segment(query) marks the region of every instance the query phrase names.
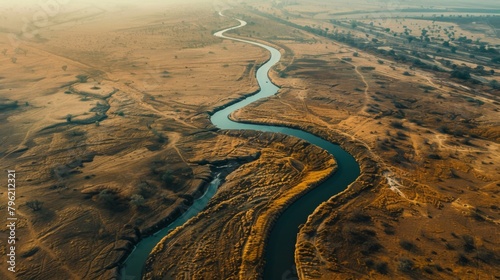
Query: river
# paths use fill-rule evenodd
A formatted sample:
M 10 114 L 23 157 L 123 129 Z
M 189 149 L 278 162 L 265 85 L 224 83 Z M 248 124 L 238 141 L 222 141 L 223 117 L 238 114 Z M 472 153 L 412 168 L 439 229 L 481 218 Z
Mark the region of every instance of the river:
M 278 92 L 279 88 L 271 82 L 268 75 L 269 71 L 281 58 L 280 52 L 273 47 L 260 43 L 242 39 L 225 36 L 225 32 L 245 26 L 246 22 L 238 19 L 239 25 L 216 32 L 214 36 L 222 38 L 255 45 L 263 48 L 270 52 L 270 59 L 257 70 L 256 77 L 260 88 L 259 92 L 223 109 L 216 112 L 210 118 L 211 122 L 217 127 L 224 130 L 233 129 L 252 130 L 279 133 L 295 136 L 324 149 L 333 155 L 337 163 L 338 167 L 335 173 L 322 183 L 290 205 L 280 216 L 277 220 L 271 231 L 266 248 L 265 258 L 264 279 L 295 279 L 294 250 L 299 225 L 305 223 L 309 215 L 323 202 L 332 196 L 342 191 L 359 176 L 360 172 L 359 166 L 353 157 L 338 146 L 314 135 L 298 129 L 276 126 L 233 122 L 228 117 L 231 113 L 257 100 L 274 95 Z M 210 199 L 215 193 L 217 182 L 212 182 L 210 187 L 200 203 L 195 202 L 189 215 L 174 222 L 156 235 L 154 239 L 147 239 L 142 240 L 128 258 L 122 271 L 123 280 L 132 279 L 140 279 L 142 268 L 149 254 L 157 242 L 172 229 L 186 221 L 188 217 L 195 215 L 201 206 L 206 204 L 205 200 Z

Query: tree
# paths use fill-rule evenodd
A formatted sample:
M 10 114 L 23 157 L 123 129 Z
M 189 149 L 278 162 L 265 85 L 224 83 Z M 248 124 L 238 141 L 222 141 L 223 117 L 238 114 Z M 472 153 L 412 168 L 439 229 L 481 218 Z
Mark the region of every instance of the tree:
M 72 115 L 70 114 L 68 114 L 66 118 L 67 123 L 68 122 L 71 122 L 72 120 Z
M 27 202 L 26 201 L 26 206 L 30 208 L 31 210 L 36 212 L 37 211 L 41 210 L 43 204 L 44 203 L 38 200 L 31 200 Z
M 467 80 L 471 78 L 470 71 L 466 69 L 457 69 L 453 71 L 452 70 L 451 77 L 456 78 L 462 79 L 463 80 Z
M 489 83 L 490 86 L 494 89 L 500 89 L 500 84 L 499 82 L 495 80 L 491 80 Z

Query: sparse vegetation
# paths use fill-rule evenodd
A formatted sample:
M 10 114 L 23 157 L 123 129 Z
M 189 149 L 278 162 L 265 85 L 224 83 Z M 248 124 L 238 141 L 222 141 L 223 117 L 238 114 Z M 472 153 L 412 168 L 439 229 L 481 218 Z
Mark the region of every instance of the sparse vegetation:
M 43 202 L 40 201 L 35 199 L 36 200 L 33 200 L 27 201 L 25 205 L 33 211 L 36 212 L 41 210 L 43 205 Z
M 88 81 L 89 77 L 88 75 L 80 74 L 81 75 L 77 75 L 76 77 L 79 83 L 86 83 Z
M 46 271 L 60 271 L 60 255 L 78 278 L 114 275 L 130 245 L 156 229 L 148 228 L 179 216 L 202 192 L 215 171 L 232 172 L 200 219 L 193 218 L 187 227 L 173 233 L 163 251 L 150 265 L 164 268 L 166 259 L 174 277 L 187 269 L 200 278 L 210 278 L 212 271 L 222 272 L 221 278 L 230 278 L 234 268 L 251 275 L 262 268 L 253 266 L 263 260 L 252 252 L 262 252 L 269 218 L 275 216 L 293 191 L 319 180 L 333 162 L 309 146 L 262 133 L 222 131 L 210 125 L 207 113 L 257 89 L 252 76 L 269 54 L 260 49 L 210 36 L 214 32 L 233 23 L 209 9 L 206 14 L 199 4 L 195 12 L 176 15 L 166 8 L 152 16 L 143 13 L 134 18 L 132 28 L 116 29 L 116 17 L 98 16 L 100 30 L 96 34 L 92 10 L 85 10 L 87 23 L 76 28 L 83 36 L 62 36 L 68 32 L 52 27 L 48 46 L 41 37 L 35 44 L 42 50 L 60 50 L 65 57 L 43 52 L 47 59 L 36 58 L 37 50 L 24 55 L 19 50 L 4 52 L 5 70 L 0 82 L 7 96 L 33 105 L 0 112 L 4 129 L 16 128 L 11 137 L 5 137 L 3 155 L 9 166 L 18 168 L 25 202 L 44 194 L 43 215 L 32 215 L 35 231 L 45 233 L 43 243 L 54 244 L 54 261 L 43 264 Z M 495 198 L 498 128 L 494 113 L 498 113 L 496 55 L 487 35 L 476 36 L 477 31 L 465 30 L 456 16 L 437 21 L 427 12 L 417 19 L 406 17 L 377 19 L 378 11 L 369 15 L 338 15 L 328 1 L 306 3 L 285 1 L 262 4 L 247 1 L 245 5 L 236 4 L 228 16 L 245 19 L 248 25 L 236 31 L 244 38 L 252 37 L 277 44 L 283 56 L 270 77 L 280 79 L 281 93 L 239 111 L 234 117 L 268 123 L 297 126 L 342 145 L 359 162 L 361 174 L 348 190 L 326 201 L 301 225 L 294 258 L 306 278 L 447 278 L 465 275 L 488 278 L 500 263 L 494 247 L 499 238 L 491 234 L 498 211 Z M 44 98 L 29 99 L 31 93 L 23 87 L 28 80 Z M 492 19 L 475 17 L 470 27 L 479 29 Z M 35 240 L 32 231 L 20 230 L 20 240 Z M 46 250 L 26 256 L 35 265 Z M 83 166 L 88 154 L 96 154 L 96 162 Z M 37 244 L 25 244 L 19 254 L 28 251 Z M 470 78 L 459 78 L 458 71 L 469 72 Z M 26 275 L 43 279 L 36 269 Z M 18 65 L 8 61 L 12 56 L 19 56 Z M 125 6 L 122 15 L 126 21 L 130 14 Z M 185 250 L 196 242 L 198 250 Z M 250 260 L 245 248 L 252 246 Z M 8 72 L 18 68 L 23 75 Z M 110 256 L 109 244 L 116 245 Z M 91 250 L 65 250 L 72 247 Z M 130 209 L 118 216 L 119 209 Z M 35 115 L 50 116 L 36 120 Z M 454 237 L 448 235 L 453 227 Z
M 404 129 L 404 127 L 403 122 L 399 121 L 391 121 L 390 124 L 393 128 L 400 129 Z
M 414 263 L 412 260 L 404 258 L 401 258 L 398 265 L 398 270 L 404 273 L 410 273 L 414 268 Z
M 414 252 L 413 253 L 417 252 L 417 246 L 412 242 L 405 240 L 401 240 L 399 243 L 401 247 L 402 248 L 410 252 Z
M 172 170 L 168 170 L 161 174 L 161 180 L 164 184 L 168 185 L 173 183 L 174 181 L 173 171 Z
M 140 207 L 142 207 L 144 205 L 145 201 L 144 197 L 138 194 L 135 194 L 131 196 L 130 201 L 131 204 L 139 208 Z

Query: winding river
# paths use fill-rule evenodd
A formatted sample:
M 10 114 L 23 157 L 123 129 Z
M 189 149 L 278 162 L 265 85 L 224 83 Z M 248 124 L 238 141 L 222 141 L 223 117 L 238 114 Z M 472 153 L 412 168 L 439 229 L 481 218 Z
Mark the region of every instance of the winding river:
M 280 52 L 275 48 L 256 42 L 225 36 L 225 32 L 245 26 L 246 22 L 238 19 L 239 25 L 214 33 L 218 37 L 255 45 L 263 48 L 269 51 L 271 55 L 269 60 L 257 70 L 256 77 L 260 88 L 259 92 L 223 109 L 216 112 L 211 116 L 211 122 L 220 129 L 238 129 L 280 133 L 297 137 L 326 150 L 334 156 L 338 166 L 336 172 L 322 183 L 300 198 L 286 209 L 275 223 L 269 237 L 265 255 L 266 264 L 264 270 L 263 279 L 295 279 L 294 250 L 299 225 L 305 223 L 309 215 L 323 202 L 332 196 L 342 191 L 359 176 L 360 172 L 359 166 L 353 157 L 338 146 L 314 135 L 298 129 L 277 126 L 241 123 L 232 121 L 228 117 L 231 113 L 259 99 L 275 95 L 279 88 L 271 82 L 268 76 L 269 71 L 281 58 Z M 141 241 L 126 261 L 122 273 L 122 279 L 140 279 L 141 271 L 149 253 L 157 242 L 172 229 L 181 224 L 201 210 L 215 193 L 219 182 L 217 177 L 210 185 L 207 192 L 202 198 L 195 201 L 189 211 L 190 215 L 184 215 L 153 237 L 147 238 Z

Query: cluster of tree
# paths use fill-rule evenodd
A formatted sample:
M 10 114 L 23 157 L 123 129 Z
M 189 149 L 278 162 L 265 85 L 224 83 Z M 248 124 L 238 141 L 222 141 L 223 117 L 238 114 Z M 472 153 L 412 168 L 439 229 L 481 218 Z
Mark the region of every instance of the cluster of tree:
M 456 78 L 464 80 L 469 80 L 471 77 L 470 70 L 463 68 L 459 69 L 459 67 L 451 72 L 451 76 L 452 78 Z
M 365 50 L 373 50 L 377 51 L 381 54 L 390 56 L 396 61 L 412 63 L 412 67 L 437 71 L 444 71 L 436 65 L 428 64 L 419 59 L 419 54 L 413 54 L 418 58 L 410 57 L 404 53 L 398 53 L 394 50 L 387 51 L 381 49 L 377 49 L 378 40 L 374 40 L 368 41 L 364 38 L 358 38 L 349 32 L 339 32 L 336 30 L 330 33 L 328 28 L 323 29 L 315 26 L 302 26 L 282 19 L 278 17 L 260 12 L 255 12 L 261 15 L 272 19 L 276 21 L 292 27 L 337 41 L 345 43 L 353 47 Z M 471 79 L 471 73 L 482 75 L 495 75 L 494 69 L 488 72 L 484 70 L 484 66 L 478 66 L 475 70 L 468 67 L 459 67 L 446 60 L 442 60 L 443 65 L 450 66 L 454 69 L 451 73 L 451 77 L 466 80 Z M 410 44 L 415 40 L 429 42 L 428 38 L 428 30 L 423 29 L 420 38 L 415 37 L 408 34 L 407 39 Z M 483 44 L 477 48 L 478 52 L 495 54 L 499 53 L 495 48 L 486 48 Z M 452 53 L 457 52 L 457 46 L 451 45 L 449 41 L 445 41 L 442 46 L 449 48 Z M 500 63 L 500 56 L 496 56 L 490 60 L 494 63 Z M 358 28 L 358 22 L 351 20 L 351 28 Z M 465 42 L 470 42 L 466 37 L 461 37 L 458 41 Z M 330 23 L 339 25 L 341 23 L 335 20 L 331 20 Z M 426 54 L 423 58 L 428 58 Z M 453 32 L 447 32 L 452 35 Z

